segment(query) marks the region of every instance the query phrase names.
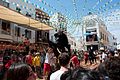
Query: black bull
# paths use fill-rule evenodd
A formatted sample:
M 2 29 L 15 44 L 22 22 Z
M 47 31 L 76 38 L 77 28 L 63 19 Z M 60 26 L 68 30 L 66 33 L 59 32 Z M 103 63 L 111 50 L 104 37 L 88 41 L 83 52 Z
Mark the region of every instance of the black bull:
M 53 48 L 54 53 L 57 58 L 58 58 L 59 54 L 64 53 L 62 52 L 67 52 L 71 57 L 70 48 L 70 44 L 68 43 L 68 39 L 66 35 L 66 34 L 63 33 L 63 32 L 59 32 L 54 34 L 55 38 L 55 42 L 49 41 L 49 45 L 52 49 Z

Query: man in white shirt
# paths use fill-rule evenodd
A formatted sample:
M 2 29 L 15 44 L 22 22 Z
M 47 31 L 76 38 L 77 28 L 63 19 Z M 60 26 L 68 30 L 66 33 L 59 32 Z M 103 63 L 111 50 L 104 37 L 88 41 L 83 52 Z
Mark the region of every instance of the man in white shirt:
M 102 53 L 102 62 L 104 62 L 107 57 L 107 54 L 103 52 Z
M 68 67 L 67 69 L 70 59 L 70 55 L 69 57 L 68 53 L 61 53 L 59 56 L 58 61 L 59 59 L 59 63 L 61 67 L 60 70 L 58 70 L 55 72 L 51 74 L 50 79 L 51 80 L 60 80 L 61 75 L 66 71 L 68 71 Z

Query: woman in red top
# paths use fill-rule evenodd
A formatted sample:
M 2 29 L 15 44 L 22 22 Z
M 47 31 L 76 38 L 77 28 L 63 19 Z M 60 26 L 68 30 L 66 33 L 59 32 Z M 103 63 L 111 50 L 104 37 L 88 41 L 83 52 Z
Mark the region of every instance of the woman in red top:
M 71 59 L 73 67 L 73 68 L 77 68 L 80 67 L 80 64 L 77 56 L 75 54 Z

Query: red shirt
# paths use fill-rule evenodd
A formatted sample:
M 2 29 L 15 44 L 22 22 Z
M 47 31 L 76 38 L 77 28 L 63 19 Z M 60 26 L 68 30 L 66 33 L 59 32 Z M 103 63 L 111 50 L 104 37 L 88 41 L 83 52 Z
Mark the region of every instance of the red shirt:
M 85 59 L 88 59 L 88 54 L 86 52 L 84 55 Z
M 27 55 L 26 58 L 26 63 L 32 65 L 32 56 L 31 55 Z
M 72 61 L 75 65 L 76 66 L 80 66 L 80 64 L 77 56 L 73 56 L 71 59 Z

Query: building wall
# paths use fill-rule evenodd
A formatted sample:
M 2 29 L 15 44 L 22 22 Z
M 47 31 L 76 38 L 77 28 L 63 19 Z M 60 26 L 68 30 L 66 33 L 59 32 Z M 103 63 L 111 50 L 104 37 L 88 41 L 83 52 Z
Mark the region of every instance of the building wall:
M 109 45 L 108 48 L 113 50 L 113 48 L 114 50 L 116 46 L 113 44 L 117 41 L 113 38 L 115 37 L 109 32 L 108 31 L 109 36 L 108 37 L 109 41 Z
M 50 21 L 53 27 L 57 29 L 59 29 L 57 31 L 60 29 L 64 30 L 62 31 L 67 31 L 67 21 L 65 17 L 65 16 L 60 13 L 55 13 L 50 17 Z
M 28 26 L 21 26 L 17 24 L 9 22 L 10 24 L 10 35 L 2 34 L 0 34 L 0 38 L 3 39 L 4 37 L 4 40 L 8 40 L 9 38 L 9 40 L 17 42 L 22 41 L 21 37 L 23 33 L 24 35 L 25 33 L 26 28 L 27 30 L 31 31 L 31 38 L 29 39 L 31 43 L 35 43 L 35 30 L 28 28 L 26 27 Z M 30 13 L 32 18 L 35 18 L 35 13 L 34 15 L 35 11 L 34 12 L 35 7 L 34 6 L 26 3 L 22 2 L 22 0 L 9 0 L 9 8 L 14 9 L 12 10 L 16 10 L 16 7 L 19 7 L 21 9 L 20 13 L 24 15 L 26 15 L 27 11 L 28 12 Z M 16 26 L 20 28 L 20 36 L 16 36 L 15 33 L 15 28 Z M 3 21 L 5 20 L 0 20 L 1 26 L 2 28 L 2 21 Z M 2 32 L 2 30 L 0 27 L 0 32 Z M 27 6 L 25 10 L 25 8 L 22 7 L 24 7 Z M 4 21 L 7 22 L 9 21 Z M 5 1 L 4 3 L 6 3 Z
M 51 39 L 54 43 L 55 39 L 54 34 L 58 32 L 60 30 L 62 30 L 66 32 L 67 31 L 67 22 L 65 17 L 63 17 L 65 16 L 59 13 L 54 13 L 50 18 L 50 22 L 52 27 L 54 27 L 54 30 L 50 30 L 49 33 L 50 33 L 49 37 L 50 41 Z M 66 33 L 66 34 L 67 34 L 68 33 Z
M 17 12 L 29 17 L 36 19 L 36 8 L 37 6 L 30 3 L 29 4 L 29 0 L 28 3 L 23 2 L 23 0 L 10 0 L 8 1 L 9 3 L 9 7 L 14 10 L 17 11 Z M 31 43 L 35 43 L 36 40 L 37 42 L 37 37 L 39 38 L 37 35 L 36 37 L 37 34 L 35 33 L 39 31 L 37 29 L 37 31 L 31 28 L 28 28 L 28 26 L 19 25 L 12 23 L 11 24 L 10 28 L 11 26 L 11 33 L 13 41 L 21 41 L 21 35 L 23 38 L 22 34 L 25 34 L 25 30 L 31 31 L 31 38 L 29 39 Z M 15 33 L 14 34 L 15 30 L 15 26 L 19 27 L 20 29 L 20 34 L 21 32 L 20 37 L 18 37 L 14 35 Z M 46 30 L 45 33 L 43 30 L 42 32 L 42 36 L 41 34 L 42 38 L 42 39 L 46 39 L 44 37 L 48 38 L 44 35 L 46 35 Z M 41 19 L 43 20 L 39 22 L 43 22 L 44 24 L 43 18 L 47 19 L 43 16 Z M 46 12 L 46 15 L 49 19 L 49 17 Z M 47 33 L 49 34 L 48 30 Z M 47 24 L 49 23 L 48 21 Z M 42 10 L 41 12 L 43 12 Z M 7 37 L 6 38 L 7 40 Z
M 83 19 L 84 22 L 83 25 L 84 23 L 83 28 L 83 33 L 84 43 L 85 45 L 84 46 L 85 50 L 89 50 L 87 49 L 91 47 L 91 46 L 99 46 L 99 29 L 98 31 L 99 27 L 97 19 L 96 21 L 97 16 L 95 15 L 87 15 L 89 16 L 85 16 Z M 94 38 L 92 37 L 95 36 Z M 96 48 L 97 48 L 98 47 L 96 47 Z
M 15 36 L 14 39 L 14 40 L 18 42 L 23 41 L 24 41 L 25 37 L 26 39 L 25 34 L 25 30 L 31 31 L 31 38 L 29 38 L 30 42 L 31 43 L 35 43 L 35 30 L 30 29 L 26 28 L 25 28 L 22 26 L 16 24 L 12 24 L 14 25 L 14 34 L 13 35 Z M 16 36 L 15 35 L 15 27 L 19 27 L 20 29 L 20 36 L 18 37 Z M 23 35 L 25 36 L 22 36 Z
M 84 36 L 83 34 L 85 42 L 85 51 L 87 48 L 86 47 L 92 45 L 98 45 L 98 49 L 102 46 L 106 47 L 107 48 L 108 48 L 110 44 L 109 40 L 109 36 L 110 36 L 108 32 L 107 28 L 103 21 L 96 15 L 89 15 L 83 18 L 84 24 L 83 26 L 84 30 L 83 29 Z M 96 29 L 96 31 L 97 39 L 99 40 L 95 41 L 87 41 L 89 42 L 86 41 L 87 37 L 87 35 L 92 34 L 90 33 L 86 33 L 87 29 L 88 30 L 92 29 L 90 30 L 95 29 Z M 112 40 L 113 42 L 113 39 Z
M 41 22 L 45 24 L 50 25 L 49 23 L 49 19 L 50 19 L 49 15 L 43 11 L 39 9 L 35 9 L 35 19 L 40 21 Z M 41 31 L 43 30 L 37 30 L 36 33 L 36 42 L 42 42 L 47 43 L 49 39 L 49 31 L 47 30 Z
M 25 15 L 26 15 L 27 11 L 31 16 L 31 17 L 35 19 L 35 9 L 36 7 L 31 4 L 29 4 L 22 1 L 24 0 L 9 0 L 9 4 L 11 9 L 16 10 L 16 6 L 17 7 L 21 9 L 20 13 L 21 13 Z
M 76 49 L 76 42 L 74 38 L 70 36 L 68 36 L 68 41 L 71 46 L 72 51 L 74 49 Z
M 107 49 L 109 46 L 109 38 L 108 40 L 109 35 L 107 30 L 106 30 L 105 26 L 102 26 L 102 24 L 99 28 L 100 37 L 100 41 L 103 45 L 101 46 L 105 46 Z
M 31 43 L 35 43 L 35 31 L 31 29 L 26 28 L 25 28 L 22 26 L 16 25 L 18 24 L 10 23 L 9 21 L 10 24 L 10 34 L 5 34 L 8 32 L 2 29 L 2 22 L 4 21 L 5 22 L 9 22 L 7 21 L 1 20 L 0 21 L 0 38 L 4 40 L 8 40 L 12 42 L 14 41 L 17 42 L 23 41 L 22 36 L 24 33 L 25 35 L 25 31 L 26 29 L 30 31 L 31 31 L 31 38 L 29 39 Z M 17 30 L 16 32 L 15 28 L 16 27 L 20 28 L 20 34 L 18 37 L 16 34 Z M 3 31 L 4 31 L 4 32 L 3 33 Z
M 54 34 L 58 31 L 54 30 L 50 30 L 49 33 L 49 37 L 50 41 L 51 41 L 55 42 L 55 38 Z

